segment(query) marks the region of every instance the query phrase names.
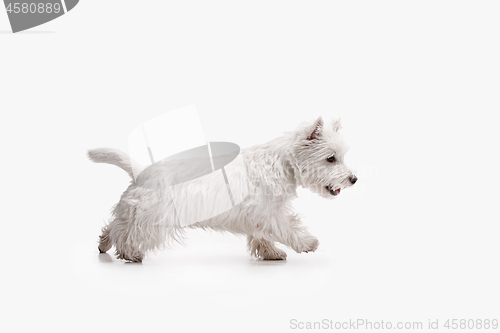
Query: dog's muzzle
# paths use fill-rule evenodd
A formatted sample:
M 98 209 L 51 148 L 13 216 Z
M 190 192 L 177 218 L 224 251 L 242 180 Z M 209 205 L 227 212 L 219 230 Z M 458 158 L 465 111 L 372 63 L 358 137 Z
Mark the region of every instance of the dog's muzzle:
M 335 189 L 335 190 L 331 187 L 330 186 L 326 186 L 326 188 L 330 193 L 330 194 L 335 196 L 339 194 L 341 190 L 340 188 Z

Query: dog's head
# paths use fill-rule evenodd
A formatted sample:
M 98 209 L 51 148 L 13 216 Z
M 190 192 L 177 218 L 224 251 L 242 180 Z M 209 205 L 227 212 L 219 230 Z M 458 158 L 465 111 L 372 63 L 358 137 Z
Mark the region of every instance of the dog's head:
M 320 116 L 315 122 L 302 125 L 297 130 L 297 140 L 293 147 L 293 162 L 298 172 L 297 177 L 302 186 L 311 190 L 326 198 L 332 198 L 336 196 L 344 189 L 353 185 L 358 180 L 354 174 L 344 163 L 344 157 L 348 149 L 340 133 L 341 125 L 339 120 L 335 120 L 330 124 L 325 124 Z

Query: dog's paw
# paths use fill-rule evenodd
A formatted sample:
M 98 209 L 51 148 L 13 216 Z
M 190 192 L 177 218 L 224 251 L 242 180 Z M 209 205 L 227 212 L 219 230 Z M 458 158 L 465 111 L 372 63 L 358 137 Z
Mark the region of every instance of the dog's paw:
M 287 256 L 286 252 L 280 249 L 276 248 L 272 250 L 263 251 L 265 252 L 259 254 L 259 257 L 263 260 L 286 260 Z
M 124 260 L 128 262 L 132 262 L 141 263 L 143 260 L 144 255 L 142 254 L 130 254 L 122 253 L 117 251 L 116 253 L 117 259 L 119 259 Z
M 300 253 L 303 252 L 307 252 L 305 253 L 311 252 L 315 252 L 319 245 L 319 242 L 317 238 L 311 236 L 304 240 L 304 241 L 296 252 Z
M 304 252 L 308 253 L 306 252 L 312 252 L 316 251 L 319 245 L 319 243 L 318 239 L 315 239 L 311 241 L 308 246 L 307 250 Z

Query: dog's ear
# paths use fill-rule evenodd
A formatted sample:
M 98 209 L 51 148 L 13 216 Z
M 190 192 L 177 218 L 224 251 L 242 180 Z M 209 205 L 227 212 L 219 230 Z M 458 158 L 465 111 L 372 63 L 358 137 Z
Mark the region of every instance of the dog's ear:
M 337 119 L 332 122 L 332 127 L 334 132 L 338 132 L 342 127 L 341 124 L 341 120 L 339 119 Z
M 309 133 L 310 133 L 308 137 L 306 138 L 309 140 L 311 140 L 319 138 L 320 135 L 323 127 L 323 122 L 322 117 L 319 117 L 314 123 Z

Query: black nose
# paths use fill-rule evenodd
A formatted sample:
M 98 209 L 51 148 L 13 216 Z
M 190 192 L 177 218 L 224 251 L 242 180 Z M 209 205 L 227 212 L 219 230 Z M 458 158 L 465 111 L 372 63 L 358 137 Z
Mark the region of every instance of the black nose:
M 357 177 L 353 175 L 354 176 L 350 176 L 349 179 L 352 184 L 355 184 L 358 179 Z

